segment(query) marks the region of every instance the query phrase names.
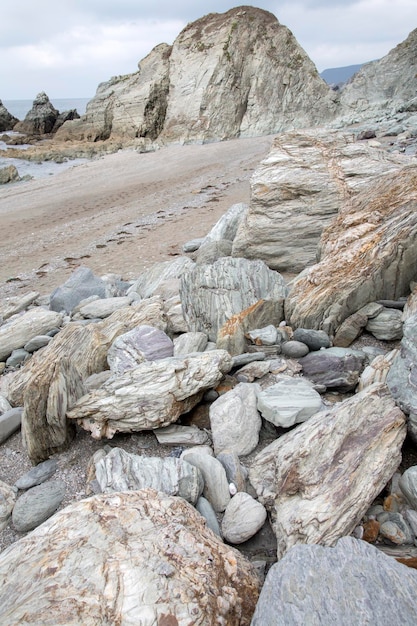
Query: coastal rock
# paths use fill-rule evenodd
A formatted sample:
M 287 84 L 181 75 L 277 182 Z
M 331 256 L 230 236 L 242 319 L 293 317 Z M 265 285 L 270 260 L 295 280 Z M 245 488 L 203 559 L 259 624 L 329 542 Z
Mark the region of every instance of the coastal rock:
M 243 543 L 255 535 L 265 522 L 267 515 L 265 507 L 245 492 L 238 492 L 231 500 L 226 508 L 222 522 L 221 528 L 224 539 L 233 544 L 239 544 Z
M 256 384 L 246 383 L 240 383 L 235 387 L 221 396 L 211 404 L 209 412 L 214 449 L 216 456 L 225 449 L 233 450 L 237 455 L 242 456 L 250 454 L 257 446 L 262 422 L 257 407 L 257 393 L 260 389 Z
M 247 212 L 249 207 L 244 203 L 238 203 L 232 205 L 220 218 L 206 236 L 202 240 L 199 247 L 206 245 L 206 244 L 218 241 L 225 240 L 233 242 L 240 224 Z
M 199 469 L 204 479 L 204 486 L 203 495 L 211 504 L 216 512 L 221 512 L 225 510 L 230 500 L 230 492 L 225 470 L 221 463 L 215 458 L 209 454 L 202 454 L 199 449 L 194 448 L 181 454 L 181 458 Z
M 388 353 L 376 356 L 371 362 L 363 371 L 360 377 L 357 390 L 360 391 L 366 387 L 374 383 L 386 383 L 388 374 L 392 365 L 396 359 L 399 353 L 399 349 L 394 349 Z
M 32 353 L 45 346 L 49 344 L 52 339 L 52 337 L 48 335 L 37 335 L 24 345 L 24 350 L 29 353 Z
M 14 127 L 14 131 L 30 135 L 41 135 L 51 133 L 59 116 L 59 111 L 53 106 L 45 92 L 40 92 L 33 101 L 32 107 L 26 115 L 24 120 L 17 123 Z
M 115 374 L 120 375 L 135 367 L 144 361 L 153 361 L 173 356 L 174 346 L 172 341 L 163 330 L 147 325 L 141 325 L 124 334 L 118 336 L 109 349 L 107 356 L 107 360 L 110 368 Z
M 194 466 L 181 459 L 169 457 L 165 458 L 141 456 L 129 453 L 120 448 L 113 448 L 110 452 L 95 464 L 96 479 L 103 493 L 151 488 L 169 495 L 178 495 L 194 505 L 203 491 L 204 482 L 199 470 Z
M 193 355 L 182 358 L 170 358 L 152 362 L 145 362 L 115 379 L 111 379 L 100 388 L 82 397 L 67 414 L 68 419 L 76 420 L 80 426 L 91 432 L 94 438 L 112 438 L 115 432 L 128 432 L 153 429 L 169 425 L 177 420 L 180 415 L 187 412 L 197 404 L 205 390 L 215 386 L 231 368 L 231 358 L 225 351 L 216 350 Z
M 15 485 L 16 489 L 25 490 L 40 484 L 51 478 L 58 468 L 57 461 L 54 459 L 49 459 L 39 464 L 27 472 L 16 481 Z
M 174 339 L 174 356 L 181 356 L 189 354 L 193 352 L 200 352 L 204 351 L 207 346 L 208 338 L 206 334 L 201 332 L 188 332 L 180 335 Z
M 334 347 L 310 353 L 299 360 L 304 376 L 314 383 L 323 386 L 328 389 L 335 389 L 342 392 L 353 391 L 358 383 L 359 377 L 365 366 L 366 355 L 360 351 L 347 348 L 342 348 Z
M 233 484 L 236 488 L 238 492 L 247 490 L 246 489 L 247 469 L 240 463 L 239 457 L 233 449 L 223 449 L 216 457 L 221 463 L 225 469 L 228 482 Z
M 62 285 L 53 291 L 50 297 L 50 309 L 57 312 L 64 311 L 68 314 L 84 299 L 94 295 L 104 298 L 106 294 L 106 286 L 103 280 L 95 276 L 89 268 L 81 266 L 75 270 L 68 280 Z
M 377 624 L 400 623 L 406 626 L 413 626 L 417 609 L 415 590 L 417 582 L 417 573 L 369 544 L 351 537 L 342 537 L 333 548 L 312 545 L 295 547 L 269 569 L 252 621 L 252 626 L 281 623 L 287 626 L 297 626 L 301 623 L 331 626 L 348 622 L 352 624 Z M 299 593 L 299 588 L 308 589 L 308 593 Z
M 104 299 L 98 298 L 76 309 L 83 318 L 90 319 L 105 318 L 112 314 L 115 311 L 130 305 L 133 300 L 127 296 L 119 296 L 121 297 L 103 298 Z
M 10 317 L 28 308 L 39 296 L 39 292 L 32 291 L 23 295 L 19 295 L 8 298 L 0 302 L 0 317 L 4 322 Z
M 209 437 L 207 433 L 196 426 L 184 426 L 176 424 L 170 424 L 172 425 L 154 430 L 154 433 L 158 443 L 168 445 L 203 445 L 209 443 Z
M 0 480 L 0 531 L 4 529 L 8 524 L 10 520 L 13 508 L 14 507 L 17 495 L 17 491 L 8 485 L 4 482 Z
M 220 527 L 217 519 L 216 514 L 213 508 L 208 500 L 202 496 L 200 496 L 195 506 L 197 511 L 205 518 L 208 527 L 220 538 L 222 538 Z
M 384 307 L 380 313 L 373 318 L 369 319 L 365 328 L 369 332 L 379 340 L 390 341 L 399 340 L 403 337 L 402 318 L 402 311 L 395 309 L 386 308 Z
M 65 484 L 61 479 L 44 483 L 31 488 L 18 498 L 13 509 L 12 516 L 13 525 L 18 532 L 26 532 L 35 528 L 50 517 L 58 508 L 64 497 L 66 488 Z
M 284 281 L 280 274 L 271 270 L 261 261 L 250 261 L 246 259 L 221 258 L 211 265 L 196 265 L 181 276 L 180 293 L 185 317 L 191 330 L 205 332 L 211 341 L 216 341 L 218 331 L 233 315 L 238 314 L 262 299 L 268 299 L 276 302 L 282 308 L 286 290 Z
M 368 303 L 383 299 L 396 299 L 408 293 L 410 281 L 414 279 L 417 260 L 417 167 L 410 165 L 400 170 L 375 179 L 367 188 L 344 204 L 336 217 L 323 233 L 320 244 L 321 258 L 320 262 L 305 270 L 293 281 L 285 303 L 285 317 L 293 327 L 323 328 L 331 337 L 346 318 Z
M 46 334 L 50 330 L 62 324 L 62 316 L 58 313 L 46 310 L 41 307 L 36 307 L 14 317 L 0 327 L 0 361 L 8 357 L 15 349 L 22 348 L 30 340 L 37 335 Z
M 417 399 L 416 386 L 415 382 L 417 378 L 417 313 L 409 316 L 403 324 L 403 338 L 400 345 L 400 350 L 393 362 L 386 379 L 387 385 L 393 397 L 401 409 L 408 415 L 417 415 Z M 413 439 L 417 440 L 417 430 L 411 429 L 410 433 Z M 413 417 L 412 424 L 416 421 Z
M 233 243 L 232 256 L 263 260 L 270 268 L 281 271 L 298 273 L 317 261 L 317 249 L 323 229 L 328 226 L 332 219 L 361 192 L 367 194 L 374 185 L 373 181 L 387 173 L 400 170 L 404 162 L 404 157 L 391 154 L 384 150 L 354 141 L 353 135 L 327 129 L 286 132 L 275 138 L 270 153 L 261 163 L 251 178 L 251 199 L 249 211 L 240 226 Z M 305 323 L 298 323 L 294 326 L 314 327 Z
M 401 491 L 406 497 L 413 509 L 417 510 L 417 466 L 412 466 L 405 471 L 401 477 L 399 484 Z
M 197 253 L 195 259 L 196 264 L 201 265 L 214 263 L 214 262 L 223 257 L 227 257 L 231 256 L 232 250 L 232 242 L 228 240 L 220 240 L 202 244 Z
M 4 412 L 0 417 L 0 443 L 2 443 L 12 435 L 15 431 L 19 429 L 21 425 L 22 411 L 23 411 L 22 407 L 16 407 Z
M 252 565 L 237 551 L 226 545 L 207 527 L 204 519 L 193 507 L 181 498 L 167 496 L 148 489 L 140 491 L 97 495 L 69 506 L 0 555 L 0 621 L 11 626 L 39 621 L 39 615 L 45 615 L 56 625 L 64 625 L 75 618 L 85 626 L 104 623 L 134 623 L 185 624 L 193 622 L 198 626 L 221 621 L 229 626 L 249 626 L 259 593 L 259 580 Z
M 165 300 L 178 295 L 180 279 L 183 273 L 194 267 L 193 261 L 187 257 L 182 256 L 172 261 L 168 261 L 157 263 L 141 274 L 129 289 L 128 294 L 134 292 L 143 298 L 148 298 L 158 294 Z
M 302 378 L 294 378 L 290 376 L 278 375 L 276 383 L 259 392 L 257 406 L 263 418 L 277 426 L 288 428 L 297 423 L 304 422 L 323 408 L 322 403 L 321 396 L 314 390 L 313 386 L 309 381 Z
M 0 185 L 1 185 L 20 180 L 19 173 L 15 165 L 9 165 L 4 167 L 0 168 Z
M 366 511 L 396 470 L 401 460 L 401 449 L 406 433 L 404 414 L 397 408 L 386 386 L 375 384 L 331 409 L 318 413 L 303 424 L 282 436 L 259 453 L 252 464 L 249 474 L 250 481 L 256 490 L 259 500 L 272 512 L 277 543 L 278 560 L 292 547 L 299 543 L 318 543 L 329 546 L 333 545 L 339 538 L 352 532 Z
M 0 132 L 12 130 L 13 128 L 19 120 L 10 113 L 4 105 L 0 99 Z
M 327 348 L 331 347 L 331 342 L 329 336 L 325 332 L 321 330 L 310 329 L 296 328 L 293 334 L 293 340 L 302 342 L 312 351 L 317 351 L 323 348 Z

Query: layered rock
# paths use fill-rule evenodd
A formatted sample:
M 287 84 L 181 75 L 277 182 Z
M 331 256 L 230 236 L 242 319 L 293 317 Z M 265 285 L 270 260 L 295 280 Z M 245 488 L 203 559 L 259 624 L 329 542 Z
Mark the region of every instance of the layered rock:
M 7 109 L 4 105 L 0 99 L 0 132 L 12 130 L 13 128 L 19 120 L 12 115 Z
M 35 98 L 31 109 L 27 114 L 24 120 L 19 122 L 15 125 L 14 130 L 25 134 L 36 135 L 41 135 L 51 133 L 57 121 L 60 112 L 53 106 L 45 92 L 41 92 Z
M 168 625 L 193 623 L 200 626 L 215 622 L 236 626 L 249 626 L 259 593 L 259 580 L 252 565 L 234 549 L 224 544 L 206 525 L 204 518 L 182 498 L 171 497 L 149 490 L 99 495 L 74 504 L 60 512 L 0 555 L 0 622 L 13 626 L 24 622 L 37 623 L 41 614 L 56 625 L 77 621 L 87 626 L 100 623 L 125 624 L 156 623 Z
M 279 135 L 275 140 L 269 155 L 263 160 L 251 179 L 251 198 L 250 207 L 239 228 L 233 243 L 232 256 L 263 260 L 269 267 L 281 271 L 299 272 L 317 261 L 317 247 L 323 230 L 339 212 L 347 206 L 358 193 L 368 191 L 377 177 L 400 170 L 404 165 L 404 158 L 363 142 L 356 142 L 353 134 L 320 129 L 300 132 L 290 132 Z
M 346 202 L 336 217 L 323 233 L 320 245 L 320 262 L 305 270 L 293 281 L 285 305 L 285 315 L 291 325 L 323 329 L 332 336 L 347 317 L 367 304 L 381 299 L 394 300 L 409 293 L 409 283 L 416 278 L 417 248 L 417 167 L 410 165 L 397 172 L 374 180 L 372 186 Z
M 142 138 L 160 142 L 220 140 L 241 136 L 252 136 L 277 132 L 285 128 L 304 127 L 319 124 L 335 115 L 334 94 L 320 77 L 314 65 L 289 30 L 267 11 L 246 6 L 234 8 L 223 14 L 212 13 L 188 25 L 177 37 L 172 47 L 165 44 L 158 45 L 140 64 L 138 72 L 113 79 L 100 85 L 84 116 L 77 122 L 64 125 L 57 135 L 63 139 L 83 139 L 91 141 L 112 138 Z

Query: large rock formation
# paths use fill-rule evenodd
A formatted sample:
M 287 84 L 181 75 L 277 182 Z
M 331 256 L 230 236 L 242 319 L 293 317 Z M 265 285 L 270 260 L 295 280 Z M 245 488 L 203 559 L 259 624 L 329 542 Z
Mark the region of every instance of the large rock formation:
M 251 201 L 249 210 L 243 220 L 233 241 L 232 256 L 263 260 L 269 267 L 282 271 L 299 272 L 317 260 L 317 247 L 323 228 L 328 225 L 333 217 L 360 192 L 369 188 L 374 178 L 393 171 L 399 171 L 404 165 L 404 158 L 363 142 L 355 141 L 354 134 L 342 133 L 321 129 L 281 134 L 275 140 L 270 153 L 262 162 L 251 179 Z
M 13 128 L 19 120 L 12 115 L 7 109 L 4 105 L 0 99 L 0 132 L 6 131 L 14 129 Z
M 139 70 L 132 74 L 114 78 L 100 85 L 96 95 L 88 105 L 86 115 L 76 122 L 64 125 L 57 135 L 64 139 L 84 139 L 91 140 L 141 137 L 166 142 L 182 140 L 187 141 L 220 140 L 240 136 L 251 136 L 277 132 L 286 128 L 303 127 L 319 124 L 333 117 L 335 111 L 334 94 L 320 77 L 314 65 L 289 30 L 270 13 L 260 9 L 246 6 L 232 9 L 224 14 L 212 13 L 187 26 L 178 36 L 172 47 L 161 43 L 139 65 Z
M 22 133 L 29 134 L 39 135 L 51 133 L 57 120 L 60 112 L 53 106 L 45 92 L 40 92 L 34 100 L 32 108 L 27 114 L 24 120 L 17 123 L 14 130 Z
M 346 121 L 354 122 L 375 117 L 376 114 L 384 114 L 389 117 L 397 111 L 417 111 L 417 29 L 414 29 L 405 41 L 399 44 L 384 57 L 377 61 L 364 65 L 360 70 L 347 84 L 343 90 L 340 98 L 341 112 Z

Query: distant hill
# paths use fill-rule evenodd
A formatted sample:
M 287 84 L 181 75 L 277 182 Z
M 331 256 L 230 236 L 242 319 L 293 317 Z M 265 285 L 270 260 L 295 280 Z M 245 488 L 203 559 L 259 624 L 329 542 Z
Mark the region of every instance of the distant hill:
M 338 85 L 345 82 L 352 76 L 361 68 L 363 64 L 352 65 L 343 67 L 326 69 L 319 75 L 330 85 Z

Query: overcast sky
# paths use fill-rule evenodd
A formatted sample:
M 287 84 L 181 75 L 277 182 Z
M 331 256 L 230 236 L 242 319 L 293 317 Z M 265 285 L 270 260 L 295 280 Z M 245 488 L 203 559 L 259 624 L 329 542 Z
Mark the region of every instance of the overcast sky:
M 241 3 L 222 0 L 209 0 L 202 2 L 194 0 L 75 0 L 11 0 L 2 4 L 0 26 L 0 100 L 32 99 L 42 90 L 52 98 L 93 97 L 99 83 L 113 76 L 136 71 L 138 62 L 156 45 L 163 42 L 171 43 L 186 24 L 210 12 L 223 12 Z M 408 36 L 409 32 L 417 27 L 417 0 L 260 0 L 252 5 L 271 11 L 283 25 L 287 25 L 320 71 L 329 68 L 361 63 L 380 58 Z

